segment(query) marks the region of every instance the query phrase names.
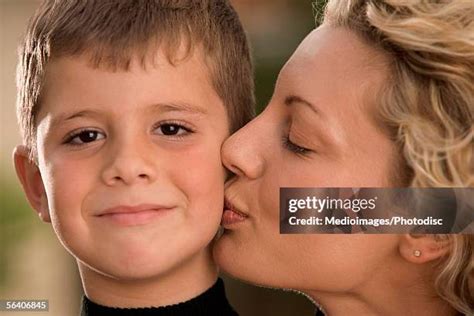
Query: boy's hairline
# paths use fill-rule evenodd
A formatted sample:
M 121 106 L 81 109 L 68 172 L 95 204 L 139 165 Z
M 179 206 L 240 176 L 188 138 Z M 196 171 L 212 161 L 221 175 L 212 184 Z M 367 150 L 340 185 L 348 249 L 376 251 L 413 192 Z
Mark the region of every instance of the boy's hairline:
M 115 54 L 120 48 L 110 47 L 92 42 L 93 43 L 84 43 L 85 48 L 80 48 L 74 51 L 66 49 L 60 49 L 53 51 L 46 61 L 45 68 L 47 68 L 48 64 L 62 58 L 87 58 L 90 66 L 95 69 L 106 69 L 112 71 L 129 71 L 130 65 L 134 62 L 138 62 L 138 64 L 146 70 L 148 66 L 156 66 L 156 56 L 161 55 L 170 65 L 175 66 L 193 57 L 196 51 L 201 52 L 200 56 L 208 69 L 207 59 L 204 46 L 201 40 L 194 40 L 181 35 L 179 42 L 175 45 L 168 44 L 169 40 L 157 41 L 151 38 L 146 44 L 138 43 L 129 47 L 126 51 L 119 54 Z M 168 45 L 169 49 L 164 49 L 164 47 Z

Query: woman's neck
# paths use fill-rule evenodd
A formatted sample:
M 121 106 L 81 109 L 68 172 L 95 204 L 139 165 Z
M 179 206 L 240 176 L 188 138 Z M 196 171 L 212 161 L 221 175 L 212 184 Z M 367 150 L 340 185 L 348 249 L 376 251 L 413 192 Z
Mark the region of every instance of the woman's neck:
M 419 287 L 400 288 L 397 290 L 387 285 L 363 291 L 356 291 L 349 293 L 333 293 L 314 291 L 307 291 L 307 295 L 320 305 L 325 314 L 330 316 L 355 315 L 377 316 L 380 315 L 394 316 L 403 315 L 415 315 L 446 316 L 457 315 L 457 312 L 446 302 L 439 297 L 434 293 L 429 293 Z
M 175 304 L 189 300 L 204 292 L 214 284 L 217 278 L 218 270 L 212 259 L 209 249 L 207 248 L 188 261 L 170 271 L 158 276 L 151 278 L 128 280 L 122 280 L 101 274 L 79 262 L 78 264 L 85 293 L 90 300 L 101 305 L 112 307 L 132 308 L 137 307 L 154 307 L 165 306 Z

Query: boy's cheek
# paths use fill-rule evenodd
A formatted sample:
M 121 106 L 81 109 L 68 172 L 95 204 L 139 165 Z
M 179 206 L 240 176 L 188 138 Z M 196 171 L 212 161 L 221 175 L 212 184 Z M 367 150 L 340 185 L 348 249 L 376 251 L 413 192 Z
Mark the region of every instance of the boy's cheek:
M 55 208 L 56 204 L 68 204 L 72 203 L 82 196 L 84 189 L 92 185 L 90 182 L 91 175 L 95 172 L 93 166 L 87 166 L 79 164 L 63 158 L 58 155 L 52 155 L 45 158 L 48 163 L 46 164 L 40 164 L 40 171 L 42 175 L 48 199 L 50 203 L 50 207 Z M 87 169 L 87 173 L 83 171 Z
M 183 176 L 184 179 L 188 178 L 192 181 L 196 181 L 200 182 L 204 181 L 208 177 L 214 179 L 218 177 L 222 179 L 223 175 L 223 167 L 220 152 L 220 147 L 216 146 L 208 147 L 202 146 L 188 152 L 181 156 L 182 166 L 186 166 L 186 168 L 179 167 L 180 170 L 185 169 L 191 173 L 187 176 Z
M 223 198 L 225 174 L 225 170 L 221 162 L 220 151 L 216 149 L 212 151 L 208 151 L 200 149 L 182 156 L 182 158 L 171 162 L 174 170 L 172 180 L 193 203 L 192 199 L 213 205 L 220 202 Z M 209 209 L 209 205 L 202 205 Z

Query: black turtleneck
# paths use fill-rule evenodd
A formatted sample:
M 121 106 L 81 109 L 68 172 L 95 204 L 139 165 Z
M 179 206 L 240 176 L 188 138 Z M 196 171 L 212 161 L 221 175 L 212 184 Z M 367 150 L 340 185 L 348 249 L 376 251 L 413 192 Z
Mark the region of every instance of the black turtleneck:
M 156 316 L 178 316 L 182 315 L 205 316 L 234 316 L 239 315 L 233 310 L 226 297 L 223 281 L 219 278 L 215 284 L 205 292 L 190 300 L 178 304 L 160 307 L 128 308 L 107 307 L 94 303 L 84 296 L 82 304 L 81 316 Z
M 316 313 L 315 316 L 325 316 L 325 315 L 320 309 L 316 309 Z

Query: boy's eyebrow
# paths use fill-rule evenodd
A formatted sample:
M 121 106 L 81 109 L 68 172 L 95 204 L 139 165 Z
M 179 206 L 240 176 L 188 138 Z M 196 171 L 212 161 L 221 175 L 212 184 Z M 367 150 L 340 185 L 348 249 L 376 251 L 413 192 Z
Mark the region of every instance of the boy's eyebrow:
M 174 102 L 172 103 L 158 103 L 150 105 L 152 109 L 162 113 L 171 112 L 188 112 L 194 114 L 204 115 L 208 113 L 206 109 L 201 107 L 192 105 L 188 103 L 182 102 Z M 64 113 L 60 114 L 52 119 L 50 125 L 52 129 L 58 126 L 62 123 L 76 118 L 88 116 L 92 116 L 100 114 L 100 112 L 93 110 L 83 110 L 78 112 L 70 113 Z
M 184 102 L 169 102 L 167 103 L 159 103 L 151 105 L 151 107 L 152 107 L 160 112 L 189 112 L 195 114 L 204 114 L 202 115 L 208 114 L 208 112 L 205 108 L 197 106 Z
M 87 116 L 97 115 L 98 113 L 97 111 L 89 110 L 82 110 L 82 111 L 71 113 L 63 113 L 53 118 L 52 118 L 50 126 L 52 130 L 53 129 L 58 126 L 63 122 L 71 120 L 75 118 Z

